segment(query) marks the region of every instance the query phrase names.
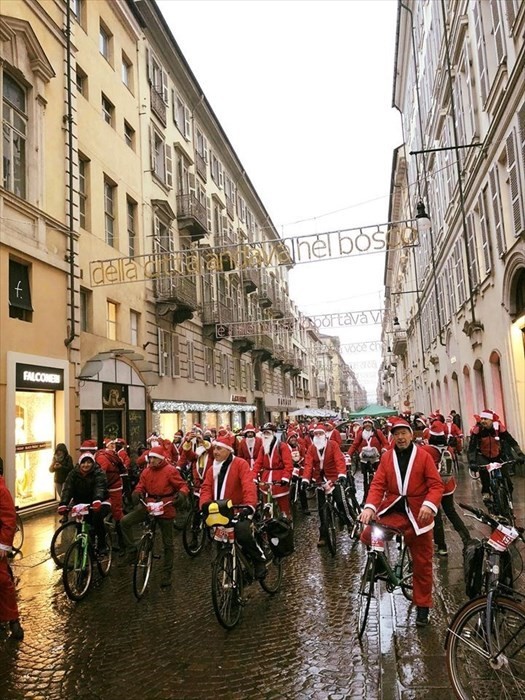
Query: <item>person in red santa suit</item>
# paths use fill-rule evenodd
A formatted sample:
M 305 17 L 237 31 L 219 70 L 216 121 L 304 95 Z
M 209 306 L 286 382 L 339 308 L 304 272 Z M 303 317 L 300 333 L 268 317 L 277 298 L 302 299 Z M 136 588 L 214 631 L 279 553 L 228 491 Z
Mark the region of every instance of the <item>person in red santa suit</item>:
M 183 509 L 189 495 L 189 488 L 177 469 L 165 459 L 164 451 L 159 447 L 151 448 L 148 454 L 148 466 L 142 471 L 138 484 L 133 493 L 133 497 L 136 507 L 121 520 L 121 528 L 128 553 L 128 561 L 133 563 L 136 555 L 136 544 L 133 537 L 133 526 L 143 521 L 147 511 L 140 499 L 146 502 L 164 501 L 164 513 L 158 517 L 157 521 L 161 532 L 164 552 L 163 571 L 161 582 L 161 588 L 170 588 L 174 556 L 173 545 L 173 521 L 176 514 L 175 507 Z
M 276 500 L 281 512 L 291 519 L 292 515 L 289 496 L 289 486 L 293 471 L 293 462 L 290 449 L 286 444 L 278 440 L 276 435 L 277 427 L 271 423 L 265 423 L 262 428 L 262 447 L 254 463 L 253 472 L 256 478 L 262 482 L 282 481 L 280 486 L 276 484 L 269 486 L 261 485 L 260 489 L 263 494 L 267 494 L 268 488 Z
M 325 423 L 326 432 L 326 436 L 328 440 L 333 440 L 340 446 L 342 443 L 342 438 L 341 434 L 335 427 L 335 422 L 330 420 Z
M 97 464 L 106 474 L 112 516 L 115 522 L 118 541 L 120 549 L 124 551 L 124 544 L 121 533 L 120 524 L 124 514 L 123 509 L 123 476 L 127 475 L 127 471 L 116 451 L 116 441 L 112 439 L 106 440 L 106 448 L 99 450 L 95 453 L 95 460 Z
M 292 490 L 292 497 L 295 501 L 298 494 L 303 515 L 311 515 L 310 511 L 308 507 L 308 501 L 305 489 L 300 487 L 304 468 L 304 460 L 306 453 L 306 447 L 302 444 L 298 433 L 293 431 L 288 433 L 286 443 L 290 449 L 293 463 L 292 484 L 295 484 L 295 490 Z
M 433 548 L 432 530 L 434 526 L 434 519 L 440 505 L 444 487 L 432 459 L 429 454 L 413 443 L 413 434 L 411 426 L 404 419 L 392 419 L 391 429 L 395 447 L 383 454 L 378 469 L 370 486 L 367 501 L 359 517 L 360 521 L 367 526 L 375 517 L 383 524 L 402 529 L 413 560 L 413 601 L 417 608 L 416 626 L 422 626 L 429 623 L 429 610 L 432 605 L 432 570 Z M 361 536 L 362 541 L 367 545 L 371 544 L 371 527 L 366 527 Z
M 334 486 L 334 498 L 338 506 L 339 513 L 344 514 L 346 510 L 343 501 L 344 489 L 347 483 L 346 470 L 346 463 L 343 454 L 336 441 L 327 439 L 327 426 L 319 423 L 314 430 L 313 443 L 308 449 L 305 456 L 302 482 L 303 490 L 312 482 L 319 486 L 326 482 L 331 482 Z M 320 522 L 320 534 L 317 547 L 323 547 L 326 543 L 322 535 L 325 529 L 325 517 L 324 513 L 325 497 L 324 490 L 318 489 L 317 494 L 318 510 Z M 345 515 L 346 524 L 350 526 L 350 522 Z
M 181 448 L 180 455 L 177 466 L 183 476 L 189 473 L 192 475 L 193 482 L 200 485 L 203 479 L 211 458 L 211 442 L 205 439 L 202 430 L 195 428 L 187 434 Z
M 251 519 L 255 513 L 258 501 L 257 488 L 253 478 L 253 473 L 247 461 L 234 455 L 233 449 L 228 439 L 223 436 L 217 436 L 212 447 L 214 457 L 212 467 L 207 473 L 202 485 L 199 504 L 202 511 L 210 502 L 222 499 L 230 499 L 234 505 L 241 505 L 245 507 L 245 511 L 234 526 L 235 536 L 243 551 L 254 564 L 255 578 L 260 579 L 264 578 L 266 574 L 266 560 L 264 554 L 256 543 L 252 533 Z
M 182 444 L 183 439 L 184 435 L 182 430 L 177 430 L 179 431 L 175 432 L 171 443 L 171 448 L 170 461 L 175 465 L 177 465 L 181 454 Z
M 16 511 L 13 499 L 5 483 L 4 478 L 0 474 L 0 624 L 9 623 L 10 637 L 15 641 L 21 641 L 24 637 L 24 631 L 20 623 L 14 582 L 8 563 L 8 556 L 12 551 L 12 546 L 16 528 Z
M 433 533 L 435 543 L 437 547 L 437 554 L 441 556 L 447 556 L 448 552 L 443 524 L 443 519 L 441 513 L 441 508 L 461 538 L 465 547 L 470 539 L 470 532 L 455 509 L 454 495 L 457 485 L 455 476 L 446 474 L 439 474 L 445 487 L 441 503 L 441 507 L 435 518 L 435 525 Z M 429 453 L 433 460 L 438 472 L 443 451 L 448 448 L 446 430 L 445 425 L 439 421 L 434 421 L 429 429 L 426 444 L 422 445 L 422 449 Z
M 247 424 L 242 433 L 242 437 L 237 446 L 237 455 L 247 461 L 250 466 L 250 469 L 253 469 L 254 464 L 262 448 L 262 440 L 260 437 L 256 437 L 256 432 L 255 427 L 251 424 Z
M 445 432 L 447 439 L 447 445 L 449 449 L 453 449 L 455 455 L 462 453 L 463 441 L 463 434 L 460 428 L 454 423 L 452 415 L 448 415 L 445 420 Z

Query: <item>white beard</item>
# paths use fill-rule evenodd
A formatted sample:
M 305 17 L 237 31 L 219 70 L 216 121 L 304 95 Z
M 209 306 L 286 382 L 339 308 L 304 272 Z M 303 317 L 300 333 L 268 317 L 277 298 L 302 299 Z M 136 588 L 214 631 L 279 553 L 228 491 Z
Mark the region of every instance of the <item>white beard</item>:
M 315 447 L 319 450 L 320 450 L 326 447 L 326 445 L 327 441 L 326 436 L 317 436 L 313 438 L 313 443 Z
M 195 452 L 199 458 L 203 453 L 207 452 L 206 451 L 206 448 L 202 445 L 201 445 L 197 447 L 196 446 Z
M 246 443 L 249 449 L 252 450 L 254 446 L 255 442 L 255 437 L 251 438 L 246 438 Z
M 212 464 L 214 478 L 216 478 L 217 477 L 219 473 L 223 463 L 222 461 L 220 462 L 216 460 L 214 460 L 213 465 Z
M 269 437 L 264 437 L 264 435 L 262 439 L 263 441 L 263 448 L 266 455 L 270 455 L 270 449 L 274 438 L 273 436 Z
M 373 433 L 373 431 L 369 430 L 363 430 L 363 431 L 362 435 L 365 440 L 367 440 L 372 437 Z

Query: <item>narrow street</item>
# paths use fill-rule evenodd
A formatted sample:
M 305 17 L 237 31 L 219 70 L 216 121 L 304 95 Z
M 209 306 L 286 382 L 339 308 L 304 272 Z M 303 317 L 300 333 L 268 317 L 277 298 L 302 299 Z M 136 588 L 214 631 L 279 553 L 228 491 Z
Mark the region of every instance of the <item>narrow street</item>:
M 465 599 L 460 538 L 446 525 L 449 558 L 435 558 L 435 603 L 429 628 L 417 629 L 414 624 L 415 614 L 399 591 L 392 596 L 381 589 L 379 613 L 372 609 L 363 645 L 358 642 L 356 593 L 365 553 L 360 543 L 353 550 L 346 532 L 339 533 L 337 557 L 316 548 L 317 516 L 296 516 L 296 553 L 285 562 L 285 575 L 281 592 L 271 599 L 258 585 L 251 585 L 242 623 L 229 633 L 220 627 L 213 613 L 210 591 L 210 547 L 193 561 L 185 554 L 178 534 L 176 545 L 176 569 L 171 592 L 159 589 L 159 561 L 155 561 L 152 581 L 144 599 L 138 604 L 132 593 L 131 567 L 121 565 L 118 558 L 107 580 L 98 580 L 85 601 L 74 605 L 65 595 L 59 573 L 49 556 L 48 544 L 58 519 L 53 513 L 27 519 L 24 555 L 16 559 L 13 567 L 19 582 L 21 613 L 26 635 L 20 646 L 6 640 L 5 631 L 0 632 L 0 695 L 11 700 L 72 698 L 76 700 L 113 697 L 197 700 L 216 697 L 236 699 L 246 698 L 387 699 L 438 699 L 452 698 L 444 660 L 443 645 L 448 619 Z M 479 504 L 479 486 L 462 472 L 457 499 Z M 519 513 L 523 513 L 524 477 L 516 477 L 515 497 Z M 476 535 L 484 535 L 483 527 L 467 521 Z

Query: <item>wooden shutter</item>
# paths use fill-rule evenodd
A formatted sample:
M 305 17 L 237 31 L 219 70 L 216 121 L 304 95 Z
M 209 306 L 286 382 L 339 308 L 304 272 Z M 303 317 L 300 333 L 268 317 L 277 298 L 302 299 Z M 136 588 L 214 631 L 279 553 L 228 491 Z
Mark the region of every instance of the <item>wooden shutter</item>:
M 506 251 L 506 242 L 503 221 L 500 190 L 499 177 L 496 163 L 489 172 L 489 182 L 492 205 L 492 210 L 495 226 L 496 242 L 498 254 L 501 257 Z
M 514 130 L 507 136 L 506 145 L 507 169 L 509 176 L 509 180 L 512 212 L 514 227 L 514 235 L 519 236 L 523 229 L 523 200 L 519 169 L 518 154 L 516 143 L 516 134 Z
M 470 279 L 473 289 L 479 285 L 480 278 L 479 273 L 479 267 L 477 251 L 477 244 L 475 227 L 474 222 L 474 216 L 471 212 L 466 218 L 468 246 L 470 267 Z
M 171 146 L 165 143 L 165 174 L 166 176 L 165 183 L 170 189 L 173 185 L 173 168 L 172 151 Z
M 483 105 L 486 101 L 488 93 L 488 71 L 485 41 L 483 26 L 481 2 L 479 0 L 473 4 L 474 23 L 476 39 L 476 45 L 478 64 L 479 87 Z
M 179 337 L 174 332 L 172 335 L 172 348 L 171 359 L 172 363 L 171 372 L 173 377 L 180 377 L 180 365 L 179 342 Z
M 484 267 L 484 271 L 485 275 L 491 271 L 492 265 L 492 260 L 489 223 L 487 205 L 487 187 L 485 186 L 478 196 L 478 205 L 480 225 L 482 246 Z
M 506 56 L 506 50 L 505 39 L 503 31 L 503 18 L 500 0 L 490 0 L 491 13 L 492 17 L 493 33 L 496 55 L 498 66 L 503 62 Z

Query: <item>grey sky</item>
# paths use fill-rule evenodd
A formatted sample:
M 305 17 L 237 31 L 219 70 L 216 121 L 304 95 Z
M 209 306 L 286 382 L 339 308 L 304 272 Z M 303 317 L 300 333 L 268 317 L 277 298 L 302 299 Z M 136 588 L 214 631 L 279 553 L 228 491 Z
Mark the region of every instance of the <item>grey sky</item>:
M 159 5 L 174 35 L 279 232 L 285 237 L 386 222 L 388 217 L 389 189 L 393 149 L 402 142 L 399 115 L 391 106 L 397 0 L 159 0 Z M 299 265 L 290 275 L 291 296 L 304 313 L 315 314 L 380 308 L 382 304 L 384 256 L 375 254 L 342 260 Z M 380 338 L 380 325 L 326 331 L 341 338 L 343 343 Z M 362 366 L 363 361 L 379 361 L 379 353 L 357 353 L 353 359 L 371 400 L 375 400 L 376 376 Z

